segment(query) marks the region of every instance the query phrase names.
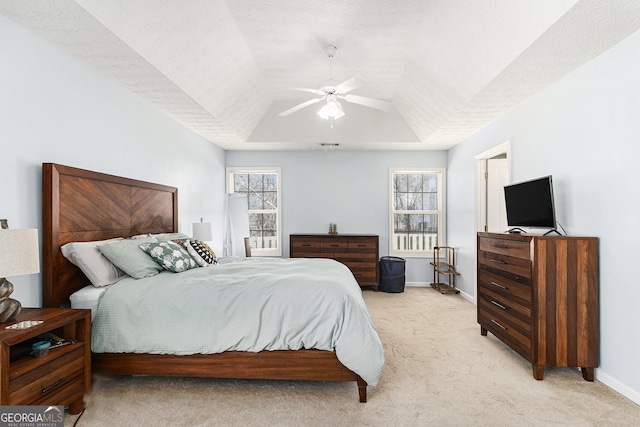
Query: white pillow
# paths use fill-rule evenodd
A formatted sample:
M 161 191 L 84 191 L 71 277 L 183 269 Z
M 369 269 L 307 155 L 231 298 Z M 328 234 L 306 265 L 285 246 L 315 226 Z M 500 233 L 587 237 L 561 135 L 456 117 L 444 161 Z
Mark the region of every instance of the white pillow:
M 60 249 L 64 257 L 80 269 L 95 287 L 103 287 L 115 283 L 127 275 L 112 263 L 97 249 L 97 245 L 124 240 L 121 238 L 115 238 L 101 241 L 79 242 L 74 242 L 63 245 Z

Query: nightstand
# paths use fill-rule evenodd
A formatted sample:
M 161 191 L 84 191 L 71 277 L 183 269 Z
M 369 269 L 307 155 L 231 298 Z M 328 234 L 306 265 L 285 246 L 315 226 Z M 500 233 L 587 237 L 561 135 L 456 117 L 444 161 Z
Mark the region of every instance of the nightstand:
M 47 308 L 25 308 L 14 322 L 0 324 L 0 405 L 55 405 L 68 406 L 69 413 L 74 414 L 80 413 L 84 409 L 83 397 L 90 389 L 91 374 L 90 357 L 90 310 Z M 50 349 L 47 355 L 39 357 L 31 356 L 31 345 L 41 340 L 46 333 L 52 333 L 73 343 Z M 11 329 L 22 322 L 33 322 L 43 321 L 25 329 Z

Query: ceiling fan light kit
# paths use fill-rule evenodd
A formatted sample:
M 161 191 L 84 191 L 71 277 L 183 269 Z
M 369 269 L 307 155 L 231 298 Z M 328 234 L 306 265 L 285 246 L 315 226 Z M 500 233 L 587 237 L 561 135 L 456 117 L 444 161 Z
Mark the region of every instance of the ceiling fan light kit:
M 321 118 L 326 119 L 330 119 L 337 120 L 345 115 L 341 104 L 337 100 L 336 95 L 328 95 L 326 103 L 317 113 Z
M 391 111 L 394 105 L 389 102 L 356 95 L 347 95 L 348 92 L 366 85 L 366 81 L 357 77 L 353 77 L 341 83 L 333 79 L 331 61 L 337 50 L 336 46 L 330 45 L 325 48 L 325 52 L 329 58 L 330 64 L 330 76 L 329 80 L 321 82 L 318 89 L 302 88 L 294 88 L 297 90 L 314 93 L 320 97 L 302 103 L 280 113 L 279 116 L 284 117 L 308 106 L 324 100 L 325 104 L 317 113 L 321 118 L 329 120 L 332 128 L 334 121 L 345 115 L 341 104 L 337 99 L 342 99 L 349 103 L 353 103 L 385 111 Z

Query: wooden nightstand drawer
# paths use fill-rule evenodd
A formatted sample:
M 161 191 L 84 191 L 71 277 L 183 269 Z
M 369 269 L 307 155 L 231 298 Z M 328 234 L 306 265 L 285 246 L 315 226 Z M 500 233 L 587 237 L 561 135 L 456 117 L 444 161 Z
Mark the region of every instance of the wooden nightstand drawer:
M 15 378 L 10 377 L 9 388 L 10 397 L 9 402 L 10 405 L 29 405 L 37 399 L 41 397 L 47 397 L 57 391 L 61 386 L 76 381 L 82 382 L 82 376 L 84 368 L 84 345 L 80 344 L 70 352 L 62 353 L 58 357 L 55 352 L 67 349 L 63 348 L 54 349 L 46 356 L 50 361 Z M 35 359 L 31 356 L 28 357 Z

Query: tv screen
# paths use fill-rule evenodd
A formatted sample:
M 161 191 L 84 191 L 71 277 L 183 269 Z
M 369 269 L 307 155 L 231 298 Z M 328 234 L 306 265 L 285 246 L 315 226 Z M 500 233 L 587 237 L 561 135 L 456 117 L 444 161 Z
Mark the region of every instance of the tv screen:
M 556 225 L 552 181 L 552 177 L 549 176 L 505 186 L 504 189 L 506 208 L 507 222 L 509 227 L 530 227 L 551 228 L 555 229 Z

